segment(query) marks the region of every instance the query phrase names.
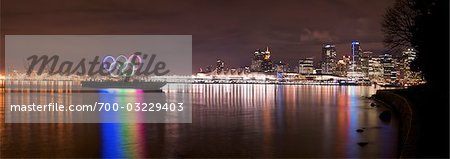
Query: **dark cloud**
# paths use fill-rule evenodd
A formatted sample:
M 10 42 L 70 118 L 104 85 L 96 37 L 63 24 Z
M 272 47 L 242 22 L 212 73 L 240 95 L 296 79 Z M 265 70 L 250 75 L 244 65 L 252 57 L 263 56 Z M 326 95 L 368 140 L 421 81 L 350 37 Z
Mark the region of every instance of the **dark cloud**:
M 311 41 L 315 42 L 319 42 L 323 43 L 324 42 L 329 42 L 336 41 L 337 39 L 337 37 L 333 36 L 327 31 L 313 30 L 311 30 L 307 28 L 305 29 L 304 29 L 300 36 L 300 42 L 311 42 Z
M 150 34 L 169 35 L 184 34 L 193 35 L 193 61 L 195 70 L 213 63 L 218 58 L 225 59 L 226 65 L 235 67 L 248 65 L 253 49 L 271 46 L 274 59 L 287 61 L 293 63 L 299 58 L 310 57 L 320 58 L 321 44 L 328 42 L 336 43 L 339 56 L 349 54 L 351 40 L 360 40 L 364 49 L 378 51 L 383 50 L 380 24 L 385 8 L 393 4 L 392 0 L 374 0 L 370 1 L 350 0 L 338 0 L 334 1 L 324 0 L 305 1 L 295 0 L 272 1 L 260 0 L 248 0 L 244 1 L 232 0 L 192 0 L 186 1 L 180 0 L 54 0 L 1 0 L 1 28 L 2 34 Z

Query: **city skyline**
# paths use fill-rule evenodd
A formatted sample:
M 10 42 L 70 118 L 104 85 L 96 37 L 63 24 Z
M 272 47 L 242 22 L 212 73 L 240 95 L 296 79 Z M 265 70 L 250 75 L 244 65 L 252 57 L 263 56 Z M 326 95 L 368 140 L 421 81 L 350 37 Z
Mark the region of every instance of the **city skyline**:
M 312 57 L 301 58 L 297 57 L 292 59 L 298 59 L 298 63 L 291 64 L 281 61 L 278 62 L 272 58 L 273 55 L 268 46 L 265 50 L 261 49 L 256 49 L 253 53 L 253 57 L 250 64 L 243 67 L 232 67 L 226 66 L 226 62 L 221 59 L 217 59 L 215 66 L 211 65 L 200 69 L 195 78 L 201 83 L 206 82 L 235 82 L 241 82 L 245 83 L 249 81 L 248 79 L 263 79 L 282 82 L 295 82 L 304 81 L 302 83 L 314 81 L 322 84 L 333 81 L 333 84 L 358 84 L 363 85 L 384 83 L 390 85 L 402 85 L 406 86 L 415 85 L 425 82 L 422 77 L 421 72 L 411 69 L 412 62 L 416 60 L 416 50 L 413 48 L 408 48 L 401 50 L 401 55 L 394 55 L 389 53 L 375 54 L 371 51 L 367 50 L 363 50 L 359 41 L 353 40 L 350 48 L 353 55 L 347 56 L 337 57 L 336 49 L 334 43 L 327 43 L 323 44 L 321 57 L 318 58 L 321 60 L 316 63 Z
M 380 25 L 385 9 L 395 1 L 388 0 L 381 1 L 373 1 L 362 3 L 351 0 L 346 0 L 330 2 L 326 1 L 303 2 L 293 1 L 286 1 L 279 3 L 268 1 L 251 1 L 201 2 L 193 1 L 172 3 L 172 1 L 133 1 L 125 3 L 118 1 L 66 1 L 67 5 L 60 5 L 56 7 L 50 4 L 60 2 L 58 1 L 46 0 L 29 2 L 31 6 L 40 6 L 38 7 L 26 7 L 19 5 L 21 1 L 2 1 L 2 34 L 6 35 L 17 34 L 25 35 L 30 34 L 47 34 L 56 35 L 79 34 L 101 35 L 110 34 L 148 34 L 171 35 L 182 34 L 193 35 L 193 72 L 219 58 L 236 67 L 244 65 L 251 56 L 248 52 L 252 52 L 256 48 L 269 46 L 275 54 L 274 58 L 291 63 L 291 57 L 308 57 L 320 55 L 322 44 L 326 42 L 334 43 L 339 57 L 343 55 L 350 55 L 347 42 L 356 39 L 364 44 L 364 48 L 377 53 L 382 53 L 384 49 L 382 42 L 383 38 Z M 242 56 L 242 58 L 231 60 L 236 56 Z M 32 25 L 33 29 L 27 28 Z
M 314 64 L 314 68 L 319 68 L 323 70 L 327 70 L 330 64 L 324 65 L 323 61 L 327 61 L 327 63 L 334 63 L 334 65 L 338 64 L 339 60 L 343 60 L 343 58 L 347 57 L 351 57 L 350 62 L 354 62 L 359 61 L 358 56 L 381 56 L 385 54 L 389 54 L 396 58 L 401 58 L 405 51 L 409 51 L 411 49 L 416 50 L 412 47 L 406 47 L 403 49 L 396 52 L 392 51 L 385 50 L 380 52 L 369 50 L 362 49 L 364 44 L 357 40 L 353 40 L 348 43 L 347 49 L 349 53 L 338 53 L 335 43 L 327 42 L 323 43 L 321 47 L 317 49 L 319 53 L 315 55 L 311 56 L 304 56 L 300 55 L 296 56 L 292 56 L 289 60 L 282 60 L 278 57 L 276 53 L 272 52 L 272 48 L 268 46 L 265 46 L 264 49 L 259 48 L 255 48 L 245 54 L 252 55 L 253 52 L 261 52 L 260 54 L 268 53 L 272 63 L 275 64 L 280 62 L 291 65 L 291 67 L 295 67 L 300 61 L 307 59 L 312 60 Z M 231 61 L 227 61 L 222 58 L 217 57 L 215 60 L 211 61 L 205 65 L 199 67 L 199 70 L 192 72 L 195 73 L 204 71 L 208 69 L 208 67 L 212 67 L 218 64 L 213 63 L 220 61 L 221 69 L 233 69 L 249 67 L 251 71 L 253 63 L 245 63 L 245 62 L 241 65 L 231 65 L 228 63 L 233 63 L 234 60 L 240 60 L 239 58 L 231 59 Z M 252 56 L 249 59 L 251 60 L 255 58 Z M 336 70 L 332 70 L 330 71 L 324 71 L 327 72 L 332 72 Z M 260 70 L 252 70 L 256 72 Z M 286 61 L 291 61 L 291 63 Z M 337 66 L 330 66 L 335 67 Z

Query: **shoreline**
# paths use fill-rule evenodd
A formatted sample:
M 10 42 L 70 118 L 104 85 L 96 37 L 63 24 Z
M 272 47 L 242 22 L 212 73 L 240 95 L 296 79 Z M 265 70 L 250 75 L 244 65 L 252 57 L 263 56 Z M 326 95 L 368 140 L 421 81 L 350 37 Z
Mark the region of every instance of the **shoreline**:
M 415 111 L 412 104 L 404 97 L 394 92 L 396 90 L 377 90 L 376 94 L 373 95 L 373 99 L 377 100 L 377 102 L 380 102 L 387 106 L 393 113 L 398 116 L 400 121 L 399 134 L 399 158 L 412 158 L 416 157 L 417 144 L 416 141 L 418 130 L 418 123 Z

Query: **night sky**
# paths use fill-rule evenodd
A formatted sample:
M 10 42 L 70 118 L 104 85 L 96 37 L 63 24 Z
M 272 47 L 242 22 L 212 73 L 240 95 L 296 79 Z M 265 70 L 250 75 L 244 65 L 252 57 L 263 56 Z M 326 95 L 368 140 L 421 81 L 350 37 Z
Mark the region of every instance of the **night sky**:
M 383 52 L 383 35 L 381 29 L 382 16 L 386 8 L 393 4 L 393 0 L 339 0 L 335 1 L 321 0 L 302 1 L 298 0 L 265 1 L 259 0 L 252 1 L 214 0 L 205 1 L 181 0 L 142 1 L 116 0 L 36 0 L 32 1 L 16 0 L 1 0 L 1 35 L 26 35 L 33 34 L 70 35 L 74 34 L 141 35 L 192 35 L 193 41 L 193 68 L 195 72 L 200 67 L 214 64 L 217 58 L 223 59 L 227 67 L 238 67 L 248 65 L 254 49 L 270 47 L 274 61 L 282 60 L 294 65 L 299 58 L 311 57 L 320 58 L 322 44 L 328 42 L 336 43 L 338 56 L 350 55 L 350 46 L 351 40 L 359 40 L 363 49 L 379 53 Z

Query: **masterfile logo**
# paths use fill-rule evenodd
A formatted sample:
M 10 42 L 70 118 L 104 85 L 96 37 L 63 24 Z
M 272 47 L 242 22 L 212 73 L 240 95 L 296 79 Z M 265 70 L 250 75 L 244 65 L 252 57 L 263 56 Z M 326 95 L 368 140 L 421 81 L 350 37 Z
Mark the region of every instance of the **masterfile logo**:
M 37 75 L 54 76 L 52 75 L 71 76 L 110 76 L 114 77 L 127 76 L 151 76 L 174 75 L 192 75 L 192 39 L 191 35 L 5 35 L 5 57 L 6 73 L 24 74 L 28 76 Z
M 127 57 L 124 55 L 120 55 L 116 57 L 109 55 L 103 57 L 103 60 L 99 61 L 100 57 L 96 56 L 90 61 L 83 57 L 79 62 L 73 61 L 67 61 L 59 62 L 60 57 L 57 54 L 50 57 L 46 55 L 39 56 L 37 55 L 32 55 L 26 59 L 29 64 L 26 68 L 26 75 L 30 75 L 35 72 L 37 76 L 46 73 L 51 76 L 54 75 L 63 75 L 68 76 L 73 75 L 84 76 L 82 75 L 94 76 L 96 75 L 118 77 L 131 77 L 135 75 L 139 76 L 142 75 L 148 76 L 152 75 L 159 76 L 166 75 L 171 71 L 166 68 L 166 63 L 163 61 L 155 61 L 156 57 L 155 53 L 149 56 L 140 52 L 136 52 Z

